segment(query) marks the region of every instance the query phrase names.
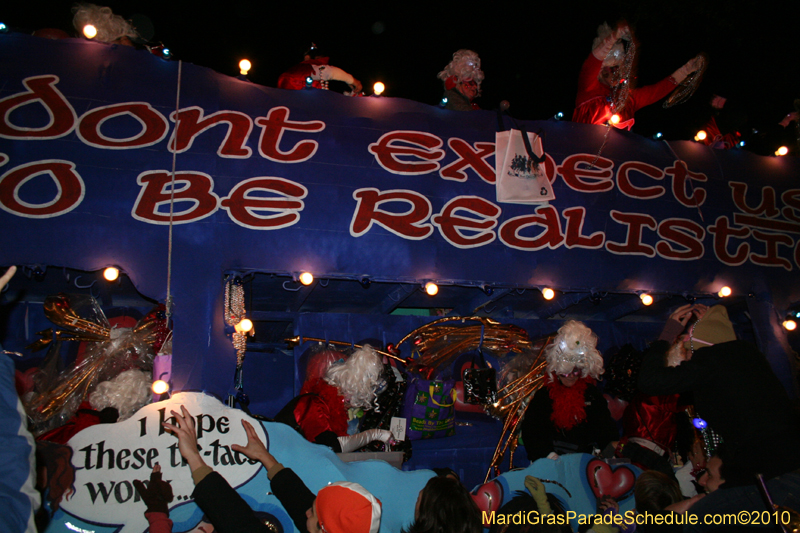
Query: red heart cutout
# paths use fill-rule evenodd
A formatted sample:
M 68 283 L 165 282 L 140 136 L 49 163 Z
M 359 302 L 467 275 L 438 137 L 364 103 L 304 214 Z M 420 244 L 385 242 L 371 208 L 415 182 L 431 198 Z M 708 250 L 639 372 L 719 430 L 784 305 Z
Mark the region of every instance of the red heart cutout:
M 586 474 L 588 482 L 597 500 L 604 496 L 610 496 L 618 500 L 622 499 L 633 489 L 636 477 L 633 471 L 626 466 L 621 465 L 612 471 L 611 467 L 603 461 L 598 459 L 593 459 L 587 465 Z
M 488 513 L 499 510 L 503 501 L 503 488 L 498 482 L 493 480 L 480 486 L 470 494 L 473 500 L 481 511 Z M 483 524 L 487 527 L 492 524 Z M 487 515 L 482 513 L 482 517 Z

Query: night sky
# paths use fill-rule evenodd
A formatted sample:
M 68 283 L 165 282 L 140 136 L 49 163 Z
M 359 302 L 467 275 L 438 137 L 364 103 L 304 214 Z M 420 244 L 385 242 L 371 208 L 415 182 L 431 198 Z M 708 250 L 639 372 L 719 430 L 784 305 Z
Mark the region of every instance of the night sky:
M 460 47 L 478 51 L 486 77 L 479 105 L 494 110 L 502 99 L 510 101 L 510 114 L 519 119 L 544 120 L 562 111 L 568 119 L 572 115 L 580 66 L 589 53 L 598 24 L 626 19 L 633 28 L 639 41 L 638 85 L 647 85 L 666 77 L 700 51 L 710 55 L 710 65 L 699 90 L 689 102 L 665 111 L 659 103 L 637 113 L 634 132 L 649 136 L 660 130 L 667 139 L 689 139 L 706 121 L 712 112 L 708 102 L 714 93 L 728 98 L 724 119 L 743 134 L 753 152 L 768 153 L 776 142 L 791 143 L 797 130 L 786 131 L 776 124 L 794 108 L 793 100 L 800 97 L 800 2 L 674 0 L 667 2 L 624 0 L 592 5 L 568 1 L 467 4 L 429 2 L 248 2 L 232 0 L 216 4 L 219 8 L 198 8 L 199 2 L 147 1 L 101 1 L 126 18 L 143 13 L 154 23 L 153 41 L 163 41 L 180 59 L 230 75 L 238 75 L 237 62 L 245 56 L 254 64 L 249 79 L 258 84 L 275 87 L 279 74 L 299 61 L 312 40 L 331 55 L 331 63 L 355 75 L 369 92 L 374 81 L 384 81 L 387 95 L 436 105 L 443 90 L 436 76 Z M 25 1 L 0 9 L 0 20 L 20 32 L 53 26 L 72 33 L 71 2 Z

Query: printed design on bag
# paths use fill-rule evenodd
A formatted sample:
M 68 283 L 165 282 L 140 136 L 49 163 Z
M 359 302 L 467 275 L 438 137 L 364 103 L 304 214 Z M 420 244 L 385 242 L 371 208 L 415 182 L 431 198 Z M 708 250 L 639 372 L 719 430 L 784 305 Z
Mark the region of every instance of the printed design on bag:
M 538 161 L 535 161 L 526 155 L 516 154 L 512 160 L 510 166 L 509 176 L 511 176 L 523 179 L 539 179 L 542 174 L 542 169 Z M 546 195 L 547 191 L 546 188 L 542 187 L 539 195 Z

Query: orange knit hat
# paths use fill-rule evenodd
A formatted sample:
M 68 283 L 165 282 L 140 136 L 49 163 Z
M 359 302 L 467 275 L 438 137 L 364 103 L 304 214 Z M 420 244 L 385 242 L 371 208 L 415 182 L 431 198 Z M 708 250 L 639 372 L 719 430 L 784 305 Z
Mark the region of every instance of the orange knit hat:
M 315 504 L 320 527 L 327 533 L 377 533 L 379 529 L 381 516 L 381 502 L 358 483 L 340 481 L 325 487 L 318 492 Z

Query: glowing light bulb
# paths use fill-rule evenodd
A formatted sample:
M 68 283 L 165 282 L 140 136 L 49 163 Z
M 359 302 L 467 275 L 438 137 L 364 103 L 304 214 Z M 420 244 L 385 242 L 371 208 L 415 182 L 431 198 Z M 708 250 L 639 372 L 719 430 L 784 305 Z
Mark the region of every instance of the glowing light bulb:
M 660 132 L 658 132 L 654 135 L 654 139 L 656 139 L 657 140 L 662 138 L 663 136 L 664 135 Z
M 439 103 L 440 107 L 444 107 L 446 106 L 448 102 L 448 98 L 447 97 L 443 97 Z
M 653 297 L 650 295 L 645 293 L 640 295 L 640 298 L 642 302 L 645 306 L 650 306 L 653 302 Z
M 103 276 L 107 281 L 111 282 L 116 281 L 119 277 L 120 272 L 118 268 L 114 267 L 107 267 L 103 272 Z
M 707 423 L 704 419 L 700 418 L 693 418 L 692 421 L 693 425 L 698 429 L 703 429 L 707 427 Z
M 439 289 L 437 284 L 433 282 L 429 282 L 425 284 L 425 289 L 426 293 L 430 296 L 434 296 L 438 293 Z
M 162 49 L 162 57 L 165 59 L 170 59 L 172 55 L 172 54 L 170 49 L 165 47 L 165 48 Z
M 373 86 L 373 91 L 376 96 L 380 96 L 385 90 L 385 85 L 381 82 L 376 82 Z
M 253 328 L 253 324 L 251 320 L 244 318 L 239 323 L 234 326 L 235 331 L 240 334 L 250 332 Z
M 162 394 L 166 393 L 169 389 L 169 384 L 162 380 L 155 380 L 152 385 L 152 391 L 156 394 Z
M 727 297 L 731 295 L 732 294 L 732 290 L 729 286 L 724 286 L 719 290 L 718 295 L 720 297 Z
M 311 87 L 313 83 L 313 78 L 309 76 L 309 77 L 306 78 L 305 83 L 307 88 Z
M 299 280 L 303 285 L 307 286 L 313 283 L 314 279 L 313 275 L 308 272 L 304 272 L 299 275 Z
M 97 36 L 97 31 L 96 27 L 90 24 L 86 24 L 83 28 L 82 32 L 87 39 L 92 39 Z
M 555 116 L 556 120 L 561 120 L 564 116 L 563 112 L 558 112 Z
M 702 141 L 706 139 L 707 137 L 707 133 L 703 130 L 699 130 L 696 134 L 694 138 L 695 141 Z
M 621 118 L 618 114 L 613 114 L 610 119 L 610 123 L 613 124 L 617 124 L 620 122 Z
M 788 147 L 784 146 L 780 146 L 775 152 L 775 156 L 783 156 L 787 155 L 789 151 Z
M 547 300 L 552 300 L 555 296 L 555 292 L 553 289 L 549 288 L 545 288 L 540 292 L 542 292 L 542 296 Z
M 240 71 L 241 75 L 247 75 L 252 66 L 251 62 L 250 61 L 246 59 L 242 59 L 238 64 Z
M 791 319 L 786 319 L 782 324 L 784 328 L 788 331 L 794 331 L 797 327 L 797 322 Z
M 0 22 L 0 32 L 6 32 L 8 29 L 7 25 L 4 23 Z

